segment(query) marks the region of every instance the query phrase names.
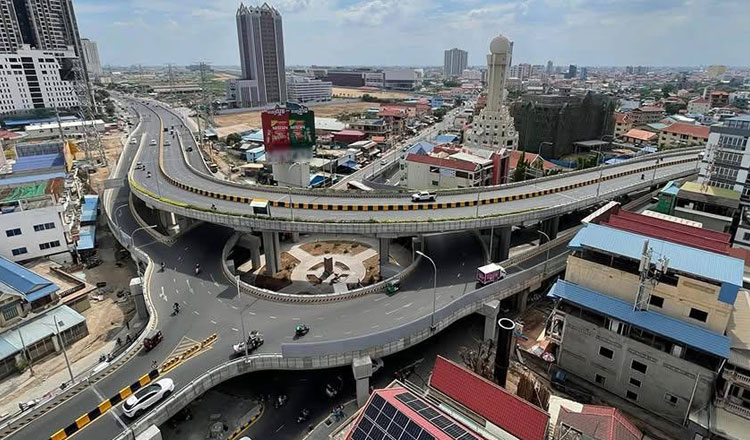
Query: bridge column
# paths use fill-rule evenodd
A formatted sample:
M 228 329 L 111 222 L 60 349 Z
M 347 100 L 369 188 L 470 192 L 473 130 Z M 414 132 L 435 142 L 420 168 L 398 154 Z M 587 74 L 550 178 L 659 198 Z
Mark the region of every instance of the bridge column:
M 278 232 L 270 231 L 264 231 L 262 234 L 262 238 L 266 264 L 266 275 L 272 275 L 280 271 L 281 265 L 280 255 L 279 234 Z
M 260 252 L 261 242 L 260 238 L 249 233 L 243 233 L 238 241 L 237 245 L 243 248 L 250 250 L 251 256 L 252 266 L 253 271 L 257 269 L 261 266 L 260 256 Z
M 523 313 L 526 311 L 527 307 L 528 298 L 530 293 L 530 289 L 526 289 L 516 294 L 516 307 L 519 313 Z
M 491 340 L 496 341 L 497 331 L 496 323 L 500 307 L 500 300 L 493 300 L 486 303 L 484 303 L 480 312 L 485 318 L 483 339 L 484 341 Z
M 359 357 L 355 357 L 352 362 L 352 368 L 356 383 L 356 394 L 358 407 L 362 407 L 366 402 L 369 396 L 369 379 L 372 375 L 372 362 L 369 355 Z
M 546 234 L 551 239 L 555 239 L 559 231 L 559 216 L 555 216 L 557 217 L 550 218 L 543 221 L 540 224 L 539 230 Z M 547 240 L 543 235 L 540 239 L 540 244 L 544 244 Z
M 180 226 L 174 214 L 170 212 L 166 211 L 159 211 L 159 220 L 161 224 L 166 230 L 170 236 L 176 235 L 180 230 Z
M 386 237 L 379 237 L 379 258 L 381 273 L 382 273 L 383 266 L 387 265 L 389 260 L 390 238 Z
M 509 255 L 511 236 L 511 226 L 505 227 L 497 227 L 492 230 L 492 234 L 490 238 L 491 245 L 490 252 L 490 259 L 494 262 L 500 262 L 508 259 Z

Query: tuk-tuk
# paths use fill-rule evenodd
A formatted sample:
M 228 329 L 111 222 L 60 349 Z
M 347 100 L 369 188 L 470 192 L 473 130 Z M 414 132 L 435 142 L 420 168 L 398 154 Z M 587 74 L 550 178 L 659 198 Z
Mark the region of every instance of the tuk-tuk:
M 161 330 L 153 330 L 148 333 L 144 339 L 143 343 L 146 353 L 152 349 L 162 341 L 163 337 Z
M 389 297 L 390 296 L 396 293 L 400 288 L 400 281 L 397 279 L 388 282 L 386 286 L 386 293 Z

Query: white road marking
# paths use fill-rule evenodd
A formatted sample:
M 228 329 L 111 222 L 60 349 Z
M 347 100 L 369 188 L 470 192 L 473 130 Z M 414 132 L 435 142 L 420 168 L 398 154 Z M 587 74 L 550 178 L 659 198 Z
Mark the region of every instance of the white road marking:
M 378 325 L 375 325 L 371 326 L 371 329 L 375 329 L 381 327 Z
M 231 308 L 235 310 L 239 310 L 237 309 L 239 308 L 233 305 L 231 305 Z
M 295 317 L 291 319 L 294 321 L 300 321 L 300 318 Z
M 112 410 L 108 411 L 122 427 L 125 431 L 129 428 L 128 427 L 117 414 L 114 410 L 114 407 Z M 90 387 L 95 393 L 99 399 L 103 401 L 107 400 L 98 390 L 95 386 Z
M 188 288 L 188 290 L 192 293 L 194 293 L 194 291 L 190 284 L 190 282 L 188 278 L 186 281 Z
M 269 319 L 277 319 L 277 317 L 275 316 L 269 316 Z
M 248 311 L 247 313 L 250 315 L 254 316 L 257 314 L 254 312 Z
M 322 335 L 315 335 L 312 337 L 317 338 L 322 338 Z
M 223 300 L 221 298 L 217 298 L 217 301 L 221 303 L 223 303 Z
M 275 430 L 275 432 L 279 432 L 280 430 L 284 428 L 285 424 L 282 424 L 280 427 Z
M 194 314 L 198 316 L 199 316 L 199 312 L 197 311 L 193 311 Z
M 382 296 L 384 297 L 377 298 L 373 301 L 377 302 L 387 298 L 386 296 Z
M 168 300 L 167 295 L 166 295 L 164 290 L 164 286 L 161 286 L 161 290 L 160 297 L 164 299 L 165 302 L 169 301 Z
M 348 331 L 343 334 L 348 335 L 352 334 L 352 331 Z
M 404 319 L 404 316 L 400 316 L 396 318 L 395 317 L 395 321 L 398 321 Z
M 173 284 L 176 284 L 176 280 L 177 279 L 173 278 Z
M 214 320 L 210 320 L 211 323 L 215 325 L 218 323 Z
M 231 328 L 232 331 L 236 332 L 240 331 L 236 328 Z

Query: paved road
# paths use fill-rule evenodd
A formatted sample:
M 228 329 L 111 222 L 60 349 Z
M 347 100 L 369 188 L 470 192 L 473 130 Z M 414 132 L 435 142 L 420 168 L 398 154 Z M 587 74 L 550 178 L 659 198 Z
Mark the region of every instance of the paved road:
M 193 172 L 186 165 L 178 144 L 174 142 L 164 149 L 164 171 L 175 181 L 215 193 L 250 199 L 259 198 L 285 204 L 291 201 L 295 204 L 294 212 L 287 207 L 275 206 L 271 208 L 271 218 L 277 218 L 319 222 L 356 223 L 367 222 L 381 225 L 385 229 L 399 229 L 394 223 L 406 223 L 421 222 L 437 230 L 445 230 L 443 225 L 433 220 L 467 219 L 507 214 L 565 205 L 584 200 L 594 202 L 597 192 L 603 195 L 624 189 L 647 184 L 653 179 L 660 181 L 695 170 L 698 155 L 693 152 L 668 160 L 667 165 L 657 169 L 655 173 L 649 171 L 642 180 L 640 174 L 632 174 L 603 181 L 599 187 L 595 184 L 572 188 L 562 191 L 533 197 L 487 204 L 441 209 L 386 211 L 365 211 L 366 207 L 372 205 L 394 205 L 409 209 L 413 206 L 408 194 L 384 193 L 380 196 L 363 198 L 347 192 L 322 196 L 314 191 L 292 195 L 282 192 L 270 192 L 260 187 L 240 187 L 229 186 L 224 182 L 204 177 Z M 148 148 L 143 151 L 140 160 L 147 164 L 152 177 L 147 178 L 145 172 L 136 173 L 134 177 L 137 182 L 149 191 L 163 198 L 208 210 L 214 204 L 219 213 L 234 215 L 247 215 L 252 213 L 248 203 L 223 200 L 197 194 L 167 183 L 157 172 L 158 149 Z M 572 175 L 516 187 L 483 189 L 474 194 L 455 194 L 439 195 L 438 202 L 458 202 L 475 203 L 477 199 L 487 201 L 500 197 L 518 196 L 577 184 L 582 181 L 595 178 L 599 175 L 599 171 L 594 170 L 588 173 Z M 167 126 L 181 126 L 182 122 L 177 116 L 163 107 L 151 104 L 147 107 L 136 104 L 136 108 L 143 112 L 151 111 L 161 116 Z M 605 168 L 601 173 L 605 177 L 629 170 L 635 170 L 655 164 L 655 159 L 643 162 L 629 163 Z M 332 211 L 320 209 L 301 209 L 302 203 L 324 205 L 343 205 L 356 210 Z M 145 128 L 154 138 L 160 127 L 158 118 L 149 118 Z M 184 147 L 194 146 L 194 141 L 191 137 L 183 136 Z M 697 159 L 673 165 L 668 164 L 681 158 Z

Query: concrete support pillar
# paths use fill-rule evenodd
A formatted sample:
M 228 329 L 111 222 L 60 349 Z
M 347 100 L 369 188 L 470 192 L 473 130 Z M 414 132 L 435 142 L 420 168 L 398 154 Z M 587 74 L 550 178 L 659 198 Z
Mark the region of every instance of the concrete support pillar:
M 528 299 L 530 291 L 529 289 L 525 289 L 516 295 L 516 307 L 520 314 L 526 311 Z
M 278 272 L 281 268 L 279 237 L 278 232 L 270 231 L 264 231 L 262 234 L 263 245 L 266 263 L 266 275 L 272 275 Z
M 423 241 L 421 236 L 416 236 L 418 237 L 412 237 L 412 262 L 416 260 L 417 254 L 414 252 L 417 250 L 422 250 L 422 245 Z
M 511 239 L 511 226 L 499 227 L 493 229 L 490 239 L 491 244 L 490 251 L 490 257 L 493 262 L 500 262 L 508 259 Z
M 485 318 L 483 339 L 484 341 L 491 340 L 495 341 L 497 334 L 497 326 L 496 324 L 500 307 L 500 300 L 493 300 L 486 303 L 484 303 L 480 312 Z
M 164 211 L 159 211 L 159 220 L 161 224 L 170 236 L 176 235 L 180 230 L 180 226 L 174 214 L 170 212 Z
M 352 368 L 356 384 L 356 394 L 358 407 L 362 407 L 366 402 L 369 396 L 369 379 L 372 375 L 372 361 L 369 355 L 359 357 L 355 357 L 352 362 Z
M 143 288 L 141 280 L 138 276 L 130 280 L 129 287 L 130 294 L 134 301 L 136 309 L 137 316 L 142 319 L 148 321 L 148 310 L 145 302 Z
M 261 262 L 260 258 L 261 252 L 260 253 L 261 242 L 260 238 L 251 234 L 243 234 L 239 240 L 238 245 L 246 249 L 250 250 L 251 256 L 252 265 L 252 269 L 255 270 L 261 266 Z
M 294 244 L 295 243 L 299 242 L 300 237 L 300 233 L 298 232 L 292 232 L 291 235 L 291 240 Z
M 555 239 L 559 231 L 559 216 L 548 219 L 541 222 L 539 229 L 551 239 Z M 540 239 L 540 244 L 544 244 L 547 240 L 543 235 Z
M 387 265 L 389 260 L 390 238 L 381 237 L 379 240 L 379 257 L 381 272 L 382 273 L 383 266 Z

